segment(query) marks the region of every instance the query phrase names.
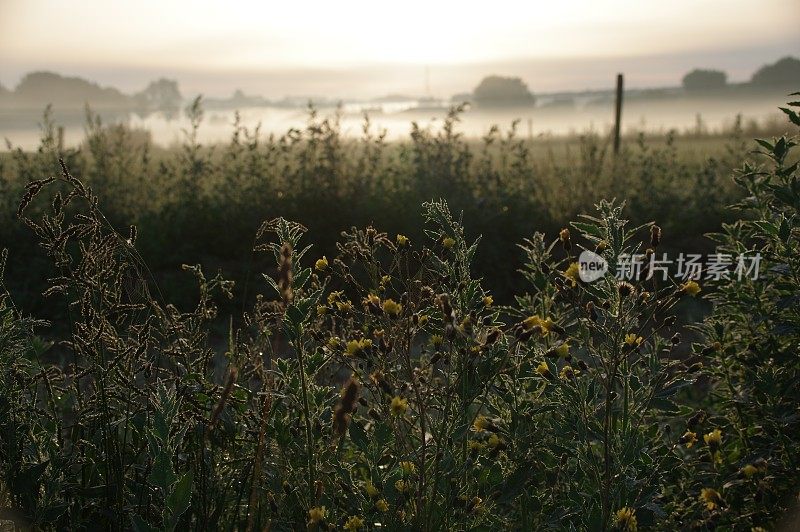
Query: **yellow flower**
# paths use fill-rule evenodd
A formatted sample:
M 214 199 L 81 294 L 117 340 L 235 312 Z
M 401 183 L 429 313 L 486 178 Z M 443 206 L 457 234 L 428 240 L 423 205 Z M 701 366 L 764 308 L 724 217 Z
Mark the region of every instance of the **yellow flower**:
M 706 508 L 711 511 L 717 508 L 724 503 L 719 492 L 712 488 L 702 488 L 700 496 L 700 500 L 706 504 Z
M 560 370 L 559 377 L 564 380 L 568 380 L 573 378 L 577 375 L 578 371 L 573 369 L 570 365 L 566 365 Z
M 391 276 L 389 275 L 383 275 L 381 278 L 380 284 L 384 285 L 388 284 L 391 280 Z
M 536 368 L 536 372 L 543 377 L 549 378 L 551 374 L 548 366 L 546 362 L 542 361 Z
M 403 493 L 409 488 L 404 480 L 401 479 L 396 481 L 394 485 L 396 490 L 401 493 Z
M 680 438 L 679 443 L 685 444 L 686 448 L 691 448 L 695 444 L 697 440 L 697 433 L 687 430 L 684 435 Z
M 383 303 L 382 307 L 384 312 L 388 315 L 393 317 L 397 317 L 402 311 L 402 305 L 398 303 L 391 299 L 386 299 Z
M 421 328 L 422 327 L 428 323 L 429 318 L 427 315 L 423 314 L 418 316 L 418 324 Z
M 344 526 L 344 530 L 355 531 L 361 529 L 364 525 L 364 520 L 357 516 L 351 516 L 346 522 Z
M 324 255 L 322 258 L 318 259 L 315 263 L 315 269 L 318 271 L 323 271 L 327 269 L 329 265 L 327 258 Z
M 347 301 L 340 301 L 336 303 L 338 310 L 343 312 L 347 312 L 351 311 L 353 307 L 351 302 L 346 300 Z
M 627 507 L 625 507 L 618 510 L 615 514 L 615 521 L 618 528 L 627 532 L 636 532 L 638 528 L 637 518 L 636 518 L 634 509 Z
M 407 236 L 401 234 L 397 234 L 396 239 L 397 244 L 400 246 L 405 246 L 408 244 L 409 240 Z
M 503 445 L 504 443 L 503 439 L 496 434 L 493 433 L 493 434 L 488 438 L 487 443 L 491 448 L 497 448 Z
M 554 322 L 549 318 L 542 319 L 539 315 L 534 315 L 526 318 L 521 322 L 525 330 L 529 331 L 537 326 L 541 328 L 541 335 L 544 336 L 548 335 L 550 331 L 554 328 Z
M 701 287 L 695 280 L 689 280 L 681 285 L 681 290 L 685 293 L 691 296 L 695 296 L 701 292 Z
M 567 342 L 563 342 L 562 344 L 558 346 L 555 350 L 556 354 L 560 357 L 565 358 L 569 355 L 569 351 L 570 347 L 568 343 Z
M 404 461 L 399 464 L 405 475 L 411 475 L 415 473 L 416 473 L 416 467 L 414 463 L 409 461 Z
M 365 299 L 364 297 L 363 304 L 366 306 L 380 307 L 381 303 L 380 299 L 377 295 L 373 294 L 369 294 Z
M 340 301 L 343 295 L 343 291 L 332 291 L 328 296 L 327 301 L 329 305 L 332 305 L 338 301 Z
M 437 347 L 437 348 L 441 346 L 443 342 L 443 337 L 440 335 L 432 335 L 430 338 L 430 342 L 432 346 Z
M 325 505 L 320 507 L 313 507 L 308 511 L 309 519 L 309 524 L 318 524 L 319 522 L 324 520 L 327 514 Z
M 752 464 L 748 464 L 741 468 L 741 472 L 746 478 L 750 478 L 755 474 L 758 472 L 758 468 Z
M 722 442 L 722 435 L 721 430 L 717 428 L 707 434 L 703 437 L 705 442 L 709 447 L 712 451 L 718 449 Z
M 480 432 L 486 429 L 490 424 L 489 420 L 483 415 L 478 415 L 475 419 L 472 425 L 473 431 Z
M 365 482 L 365 491 L 370 498 L 374 498 L 378 496 L 379 492 L 380 491 L 376 488 L 372 482 L 368 480 L 368 481 Z
M 488 295 L 483 298 L 483 301 L 484 307 L 491 307 L 493 304 L 493 297 L 490 295 Z
M 383 512 L 387 512 L 389 508 L 387 501 L 385 499 L 381 499 L 377 501 L 376 500 L 375 506 L 378 511 Z
M 363 352 L 362 344 L 360 340 L 351 340 L 347 342 L 345 352 L 349 356 L 355 356 Z
M 327 307 L 324 305 L 317 305 L 316 309 L 317 311 L 317 315 L 320 316 L 321 316 L 327 313 Z
M 625 343 L 632 346 L 640 346 L 644 340 L 641 336 L 636 336 L 636 333 L 630 333 L 625 335 Z
M 576 262 L 572 262 L 569 266 L 563 273 L 564 277 L 565 277 L 569 280 L 571 285 L 574 286 L 579 282 L 580 278 L 580 265 Z
M 404 415 L 408 408 L 408 402 L 406 399 L 396 396 L 391 400 L 390 410 L 393 415 L 398 416 Z
M 445 237 L 442 242 L 443 246 L 447 249 L 451 249 L 455 244 L 455 240 L 449 237 Z

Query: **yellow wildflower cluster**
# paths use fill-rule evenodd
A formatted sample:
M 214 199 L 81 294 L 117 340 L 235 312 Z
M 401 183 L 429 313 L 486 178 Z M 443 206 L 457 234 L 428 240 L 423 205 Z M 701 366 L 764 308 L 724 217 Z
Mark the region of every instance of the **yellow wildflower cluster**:
M 372 347 L 373 343 L 371 339 L 363 338 L 358 340 L 354 339 L 347 342 L 345 350 L 345 355 L 352 357 L 360 355 Z

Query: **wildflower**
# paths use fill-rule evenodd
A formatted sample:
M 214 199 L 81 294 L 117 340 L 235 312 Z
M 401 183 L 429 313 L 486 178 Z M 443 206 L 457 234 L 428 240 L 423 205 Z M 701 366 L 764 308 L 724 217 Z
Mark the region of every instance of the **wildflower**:
M 564 277 L 565 277 L 569 280 L 572 287 L 576 286 L 580 279 L 580 267 L 578 262 L 572 262 L 569 266 L 563 273 Z
M 623 507 L 615 512 L 615 523 L 619 529 L 628 532 L 636 532 L 638 528 L 637 518 L 636 518 L 634 509 L 627 507 Z
M 679 443 L 685 444 L 686 448 L 690 448 L 696 443 L 697 439 L 697 433 L 687 430 L 684 434 L 679 440 Z
M 309 524 L 315 525 L 324 520 L 327 514 L 326 506 L 321 506 L 319 507 L 313 507 L 308 511 L 309 519 Z
M 561 370 L 559 374 L 559 377 L 564 380 L 570 380 L 574 378 L 577 372 L 569 365 L 565 365 Z
M 553 322 L 550 318 L 542 319 L 539 315 L 534 315 L 528 317 L 522 321 L 523 328 L 527 331 L 529 331 L 538 326 L 541 330 L 541 335 L 545 337 L 554 326 Z
M 706 508 L 710 511 L 712 511 L 725 503 L 718 491 L 712 488 L 702 488 L 701 493 L 699 499 L 706 504 Z
M 505 442 L 501 437 L 496 434 L 491 434 L 486 443 L 493 449 L 505 449 Z
M 640 336 L 638 336 L 634 333 L 630 333 L 625 336 L 624 341 L 626 345 L 631 346 L 636 346 L 636 347 L 640 346 L 644 339 Z
M 389 508 L 387 501 L 384 499 L 379 499 L 381 500 L 376 501 L 375 506 L 378 511 L 383 512 L 387 512 Z
M 374 313 L 379 312 L 381 305 L 380 299 L 377 295 L 373 294 L 369 294 L 368 296 L 364 298 L 363 302 L 363 306 L 368 310 Z
M 634 293 L 636 288 L 630 283 L 625 281 L 622 281 L 617 284 L 617 289 L 619 294 L 622 299 Z
M 318 271 L 324 271 L 328 268 L 329 264 L 327 259 L 324 255 L 322 258 L 318 259 L 315 263 L 315 269 Z
M 449 237 L 445 237 L 442 242 L 443 246 L 447 249 L 451 249 L 455 244 L 455 240 Z
M 328 347 L 334 349 L 338 348 L 341 344 L 341 339 L 335 336 L 329 339 L 327 343 Z
M 689 280 L 681 285 L 680 289 L 685 293 L 691 296 L 695 296 L 701 291 L 701 287 L 695 280 Z
M 344 527 L 345 530 L 357 530 L 364 527 L 364 520 L 356 515 L 351 515 L 349 519 L 345 522 Z
M 336 303 L 336 305 L 339 311 L 343 312 L 347 312 L 351 311 L 353 307 L 351 302 L 347 300 L 343 301 L 340 301 Z
M 416 471 L 416 467 L 414 463 L 409 461 L 403 461 L 399 464 L 402 470 L 405 475 L 412 475 L 417 472 Z
M 721 445 L 722 441 L 722 435 L 721 430 L 717 428 L 707 434 L 703 437 L 705 442 L 709 447 L 712 451 L 716 451 Z
M 397 234 L 396 237 L 396 241 L 398 245 L 402 247 L 406 246 L 409 242 L 409 238 L 406 236 L 401 234 Z
M 660 244 L 661 240 L 662 232 L 660 227 L 654 224 L 651 228 L 651 245 L 654 249 Z
M 570 347 L 568 343 L 564 342 L 558 346 L 555 350 L 556 354 L 561 358 L 565 358 L 569 355 L 569 351 Z
M 343 295 L 343 291 L 333 291 L 328 295 L 327 300 L 328 304 L 331 305 L 335 304 L 338 301 L 340 301 Z
M 484 307 L 488 308 L 492 306 L 493 304 L 493 297 L 490 295 L 488 295 L 483 298 L 483 303 Z
M 407 411 L 408 407 L 408 401 L 405 399 L 395 395 L 391 402 L 390 409 L 392 414 L 396 416 L 402 416 Z
M 402 311 L 402 305 L 398 303 L 391 299 L 386 299 L 383 303 L 382 307 L 384 312 L 388 315 L 392 317 L 397 317 Z
M 363 351 L 362 342 L 359 340 L 351 340 L 347 342 L 345 352 L 348 356 L 352 357 L 362 353 Z
M 324 305 L 317 305 L 316 309 L 318 317 L 326 314 L 327 312 L 327 307 Z
M 430 342 L 432 346 L 436 348 L 440 347 L 443 343 L 443 337 L 440 335 L 433 334 L 430 338 Z
M 749 479 L 750 478 L 759 471 L 757 467 L 752 464 L 748 464 L 741 468 L 740 472 L 744 477 Z
M 391 280 L 391 276 L 389 275 L 383 275 L 381 278 L 380 284 L 384 285 L 389 284 Z
M 486 429 L 490 425 L 490 421 L 486 417 L 482 415 L 478 415 L 475 419 L 472 425 L 472 429 L 476 432 L 480 432 Z
M 396 481 L 394 485 L 396 490 L 400 493 L 404 493 L 409 488 L 404 480 L 401 479 Z
M 481 497 L 475 496 L 468 503 L 466 508 L 468 512 L 479 512 L 482 510 L 481 505 L 483 501 Z
M 379 490 L 374 486 L 373 482 L 369 480 L 365 482 L 365 491 L 370 498 L 374 498 L 378 496 L 379 492 Z
M 548 378 L 552 375 L 547 364 L 544 360 L 536 367 L 536 372 L 543 377 Z
M 424 327 L 427 323 L 429 319 L 428 315 L 422 314 L 423 315 L 419 315 L 417 319 L 417 323 L 420 327 Z
M 563 228 L 559 233 L 559 238 L 562 243 L 563 248 L 568 251 L 571 249 L 570 232 L 568 228 Z

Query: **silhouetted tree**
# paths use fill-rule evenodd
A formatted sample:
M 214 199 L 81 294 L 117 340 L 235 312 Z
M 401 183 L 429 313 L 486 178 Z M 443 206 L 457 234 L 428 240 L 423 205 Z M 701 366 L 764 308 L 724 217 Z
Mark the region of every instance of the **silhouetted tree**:
M 725 72 L 716 70 L 704 69 L 694 69 L 682 78 L 682 84 L 685 89 L 690 91 L 716 89 L 725 87 L 727 82 L 727 76 Z
M 479 105 L 486 106 L 519 105 L 533 105 L 535 102 L 535 96 L 529 91 L 527 86 L 520 78 L 514 77 L 488 76 L 483 79 L 473 92 L 474 101 Z
M 150 83 L 147 88 L 135 95 L 138 106 L 145 111 L 161 111 L 168 117 L 174 117 L 179 113 L 183 98 L 180 92 L 177 81 L 162 78 Z
M 751 84 L 761 86 L 771 86 L 796 87 L 800 86 L 800 60 L 791 56 L 787 56 L 770 65 L 762 66 L 752 77 Z

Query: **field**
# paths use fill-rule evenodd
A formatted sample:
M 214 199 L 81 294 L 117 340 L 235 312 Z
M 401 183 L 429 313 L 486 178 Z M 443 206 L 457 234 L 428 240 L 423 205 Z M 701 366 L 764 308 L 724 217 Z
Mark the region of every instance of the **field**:
M 626 137 L 617 155 L 604 134 L 529 139 L 511 127 L 474 140 L 459 133 L 457 108 L 436 131 L 415 127 L 409 139 L 389 142 L 366 121 L 361 139 L 344 136 L 335 120 L 310 109 L 307 128 L 269 136 L 235 125 L 228 144 L 201 145 L 202 107 L 198 100 L 188 111 L 193 122 L 180 146 L 153 146 L 145 132 L 104 124 L 89 114 L 86 138 L 78 148 L 59 149 L 56 126 L 45 113 L 39 150 L 0 153 L 0 488 L 0 518 L 24 528 L 242 529 L 246 530 L 343 529 L 421 530 L 558 529 L 771 529 L 790 526 L 800 487 L 798 240 L 800 236 L 796 102 L 789 103 L 783 121 L 765 126 Z M 587 282 L 579 274 L 578 256 L 585 248 L 615 267 L 629 254 L 761 254 L 760 277 L 730 275 L 692 280 L 674 276 Z

